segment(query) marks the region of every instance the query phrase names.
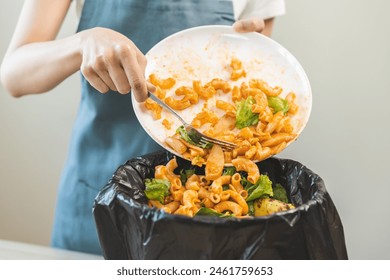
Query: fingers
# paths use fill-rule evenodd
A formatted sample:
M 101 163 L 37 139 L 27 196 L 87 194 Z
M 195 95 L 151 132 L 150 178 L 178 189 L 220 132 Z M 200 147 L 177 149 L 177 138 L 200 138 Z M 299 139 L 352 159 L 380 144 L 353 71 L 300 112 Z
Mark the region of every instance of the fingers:
M 147 90 L 153 93 L 155 93 L 156 89 L 156 87 L 154 85 L 149 82 L 147 82 Z
M 110 90 L 117 91 L 122 94 L 127 94 L 132 90 L 136 100 L 139 102 L 144 102 L 147 98 L 147 87 L 144 75 L 146 64 L 146 59 L 142 53 L 133 45 L 129 44 L 116 45 L 115 48 L 106 50 L 103 55 L 85 57 L 81 67 L 81 71 L 84 76 L 92 86 L 102 93 L 106 93 Z
M 81 71 L 87 81 L 97 90 L 101 93 L 107 93 L 109 90 L 118 91 L 118 79 L 113 78 L 117 76 L 112 72 L 117 73 L 110 64 L 112 64 L 108 58 L 104 55 L 99 55 L 94 58 L 85 58 L 81 66 Z M 127 85 L 129 83 L 126 81 Z M 127 92 L 129 92 L 129 88 Z
M 110 88 L 107 85 L 99 76 L 93 69 L 92 67 L 85 66 L 81 66 L 81 71 L 86 80 L 91 84 L 91 86 L 98 90 L 99 92 L 104 93 L 108 92 Z
M 129 82 L 130 82 L 131 89 L 137 102 L 144 102 L 147 98 L 147 88 L 146 81 L 144 76 L 144 72 L 146 64 L 146 58 L 143 62 L 143 55 L 137 53 L 138 49 L 134 48 L 129 48 L 121 50 L 120 54 L 122 66 Z
M 129 38 L 111 29 L 96 27 L 80 32 L 80 39 L 82 56 L 81 71 L 89 83 L 99 91 L 104 93 L 110 90 L 117 91 L 122 94 L 127 94 L 132 90 L 137 101 L 141 102 L 147 99 L 147 88 L 144 74 L 146 65 L 146 58 L 142 53 Z
M 118 91 L 117 87 L 116 86 L 111 77 L 111 74 L 107 71 L 96 71 L 96 72 L 99 77 L 107 86 L 110 90 L 114 91 Z
M 109 74 L 118 92 L 122 94 L 126 94 L 130 92 L 131 89 L 129 81 L 122 67 L 121 58 L 122 52 L 121 54 L 120 48 L 118 45 L 110 54 L 105 57 L 106 66 Z M 126 46 L 122 47 L 126 49 Z
M 240 33 L 251 32 L 262 32 L 264 28 L 265 24 L 264 25 L 264 20 L 257 18 L 253 18 L 249 19 L 245 19 L 237 21 L 233 24 L 233 27 L 235 31 Z
M 110 89 L 114 91 L 117 91 L 117 86 L 116 88 L 115 84 L 111 78 L 111 76 L 108 70 L 107 69 L 107 60 L 106 56 L 98 56 L 96 59 L 96 61 L 93 66 L 92 65 L 94 71 L 99 77 L 107 86 Z

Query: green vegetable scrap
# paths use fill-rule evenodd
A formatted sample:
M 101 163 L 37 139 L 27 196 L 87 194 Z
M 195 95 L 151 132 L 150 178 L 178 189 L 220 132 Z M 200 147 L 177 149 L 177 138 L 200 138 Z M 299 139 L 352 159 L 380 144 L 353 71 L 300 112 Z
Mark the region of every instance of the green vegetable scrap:
M 187 183 L 188 178 L 195 174 L 195 169 L 191 169 L 183 170 L 183 168 L 180 172 L 180 178 L 182 185 L 185 185 L 186 181 Z
M 189 134 L 184 127 L 185 126 L 180 126 L 176 131 L 180 136 L 181 138 L 190 144 L 200 147 L 204 149 L 209 149 L 212 147 L 212 143 L 198 144 L 199 142 L 198 136 L 195 134 Z
M 273 188 L 273 198 L 279 200 L 283 202 L 288 203 L 288 199 L 286 190 L 285 189 L 281 184 L 277 183 Z
M 146 179 L 145 182 L 145 187 L 146 185 L 145 192 L 146 197 L 151 200 L 156 200 L 160 202 L 160 203 L 164 203 L 164 198 L 169 195 L 170 182 L 168 180 L 162 179 Z
M 248 187 L 244 188 L 248 191 L 248 196 L 246 200 L 248 202 L 256 199 L 261 197 L 265 197 L 269 196 L 272 197 L 273 195 L 272 183 L 267 175 L 260 175 L 260 177 L 256 183 L 254 184 L 249 183 L 251 182 L 247 182 L 246 185 Z
M 272 108 L 273 108 L 275 114 L 276 113 L 280 111 L 282 111 L 284 115 L 285 114 L 288 112 L 289 108 L 289 106 L 288 101 L 282 98 L 278 97 L 270 97 L 269 95 L 268 100 L 268 106 Z
M 253 216 L 254 216 L 255 213 L 254 200 L 247 202 L 248 208 L 248 215 Z
M 228 175 L 233 176 L 236 172 L 236 170 L 234 166 L 227 166 L 229 167 L 225 167 L 223 171 L 222 176 Z
M 233 217 L 235 215 L 223 213 L 219 213 L 211 209 L 206 207 L 201 207 L 203 208 L 200 208 L 198 212 L 197 212 L 195 216 L 212 216 L 225 218 L 229 217 Z
M 253 125 L 257 124 L 259 120 L 258 119 L 258 114 L 252 112 L 252 105 L 256 103 L 253 97 L 249 96 L 246 100 L 242 100 L 236 103 L 237 107 L 236 116 L 236 127 L 240 129 Z

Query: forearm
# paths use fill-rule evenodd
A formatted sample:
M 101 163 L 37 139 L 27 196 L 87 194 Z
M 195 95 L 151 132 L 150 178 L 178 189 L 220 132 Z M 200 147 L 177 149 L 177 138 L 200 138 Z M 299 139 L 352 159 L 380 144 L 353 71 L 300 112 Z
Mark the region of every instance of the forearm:
M 13 96 L 18 97 L 29 94 L 40 93 L 46 92 L 56 86 L 69 76 L 79 70 L 81 62 L 80 39 L 79 33 L 63 39 L 43 42 L 32 43 L 24 45 L 14 50 L 5 57 L 1 66 L 1 81 L 6 88 Z

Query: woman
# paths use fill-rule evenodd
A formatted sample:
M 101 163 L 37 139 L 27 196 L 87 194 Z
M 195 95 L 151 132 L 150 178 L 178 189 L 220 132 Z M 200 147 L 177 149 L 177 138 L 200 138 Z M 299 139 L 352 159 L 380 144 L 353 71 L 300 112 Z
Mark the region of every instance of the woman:
M 144 76 L 145 67 L 147 62 L 143 54 L 159 41 L 175 32 L 194 26 L 216 24 L 233 25 L 237 32 L 262 32 L 270 36 L 274 16 L 282 14 L 284 10 L 283 0 L 237 0 L 233 3 L 226 0 L 164 0 L 160 1 L 152 0 L 85 0 L 77 33 L 63 39 L 55 39 L 70 5 L 71 0 L 26 0 L 13 37 L 1 67 L 1 80 L 10 93 L 16 97 L 48 91 L 80 69 L 82 74 L 82 94 L 80 106 L 73 130 L 68 156 L 60 183 L 52 242 L 53 246 L 67 249 L 99 254 L 100 249 L 91 210 L 95 196 L 101 188 L 110 178 L 116 167 L 130 158 L 158 149 L 158 145 L 147 135 L 139 124 L 131 108 L 131 99 L 128 93 L 132 92 L 138 102 L 143 102 L 147 95 L 147 88 Z

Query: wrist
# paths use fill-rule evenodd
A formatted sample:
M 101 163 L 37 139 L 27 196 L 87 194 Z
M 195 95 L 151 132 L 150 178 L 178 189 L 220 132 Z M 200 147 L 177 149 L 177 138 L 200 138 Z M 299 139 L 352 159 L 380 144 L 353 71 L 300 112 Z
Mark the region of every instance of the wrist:
M 72 45 L 77 47 L 76 48 L 74 52 L 74 56 L 75 58 L 78 62 L 78 66 L 80 67 L 82 62 L 83 53 L 86 37 L 85 31 L 82 31 L 75 34 L 74 35 L 73 41 Z

